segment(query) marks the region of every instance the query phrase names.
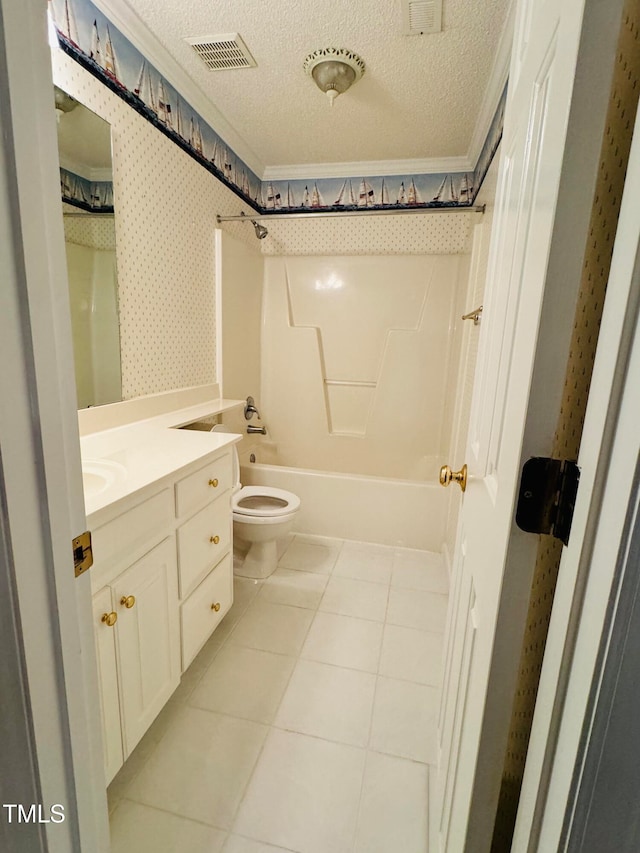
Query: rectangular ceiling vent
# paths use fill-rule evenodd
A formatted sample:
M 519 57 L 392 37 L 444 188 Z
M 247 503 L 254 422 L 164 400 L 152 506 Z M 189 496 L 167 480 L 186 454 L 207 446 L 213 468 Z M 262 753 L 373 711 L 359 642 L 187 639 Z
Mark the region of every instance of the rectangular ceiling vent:
M 405 35 L 419 35 L 437 33 L 442 31 L 442 0 L 402 0 L 403 22 L 403 31 Z
M 256 63 L 240 35 L 235 33 L 221 35 L 186 38 L 185 40 L 194 50 L 209 70 L 225 70 L 255 67 Z

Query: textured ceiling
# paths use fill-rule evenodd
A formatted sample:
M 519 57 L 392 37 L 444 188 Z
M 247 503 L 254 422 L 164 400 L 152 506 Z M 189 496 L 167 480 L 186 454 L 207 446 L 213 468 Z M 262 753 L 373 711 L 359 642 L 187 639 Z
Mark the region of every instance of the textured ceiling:
M 423 36 L 402 36 L 401 0 L 194 0 L 127 0 L 128 4 L 267 166 L 459 156 L 466 155 L 508 7 L 508 0 L 443 0 L 443 33 Z M 302 69 L 304 57 L 315 49 L 329 46 L 349 48 L 362 56 L 367 66 L 365 76 L 330 109 L 327 99 Z M 239 31 L 257 62 L 257 68 L 209 72 L 183 38 L 221 34 Z

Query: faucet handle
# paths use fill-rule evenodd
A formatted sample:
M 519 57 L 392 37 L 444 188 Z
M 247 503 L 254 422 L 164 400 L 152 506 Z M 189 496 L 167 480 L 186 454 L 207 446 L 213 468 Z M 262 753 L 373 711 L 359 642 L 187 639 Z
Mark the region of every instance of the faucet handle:
M 251 396 L 246 397 L 246 404 L 244 410 L 244 415 L 246 420 L 250 420 L 255 413 L 258 417 L 260 417 L 259 413 L 255 404 L 254 398 Z

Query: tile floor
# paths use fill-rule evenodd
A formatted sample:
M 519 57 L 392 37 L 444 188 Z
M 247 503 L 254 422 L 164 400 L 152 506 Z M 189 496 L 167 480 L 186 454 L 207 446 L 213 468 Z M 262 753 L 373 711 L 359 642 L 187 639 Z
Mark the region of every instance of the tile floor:
M 183 677 L 180 686 L 109 788 L 113 853 L 381 853 L 427 853 L 428 774 L 436 756 L 436 725 L 448 582 L 441 555 L 296 534 L 282 556 L 277 571 L 263 583 L 236 578 L 234 606 Z

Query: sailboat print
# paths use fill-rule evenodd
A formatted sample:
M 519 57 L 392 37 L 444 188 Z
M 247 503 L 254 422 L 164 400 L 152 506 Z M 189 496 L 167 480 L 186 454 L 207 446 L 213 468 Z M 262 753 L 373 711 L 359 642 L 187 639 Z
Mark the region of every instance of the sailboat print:
M 104 68 L 105 72 L 112 80 L 120 85 L 122 85 L 118 77 L 118 72 L 115 53 L 109 27 L 107 24 L 104 54 Z
M 403 205 L 407 203 L 406 191 L 405 190 L 404 182 L 401 182 L 400 188 L 398 194 L 396 203 Z
M 92 42 L 90 54 L 90 58 L 94 60 L 99 65 L 104 68 L 103 61 L 101 52 L 99 35 L 97 25 L 97 20 L 94 19 L 92 31 Z
M 385 181 L 383 178 L 382 182 L 380 196 L 380 200 L 379 205 L 389 205 L 389 199 L 388 192 Z
M 138 97 L 153 113 L 157 115 L 157 109 L 151 81 L 151 77 L 149 67 L 147 61 L 143 60 L 137 83 L 133 94 Z
M 172 115 L 171 106 L 168 99 L 162 77 L 160 76 L 158 86 L 158 118 L 167 128 L 172 129 Z
M 54 22 L 59 35 L 67 42 L 78 50 L 82 50 L 79 46 L 79 40 L 77 26 L 74 12 L 71 0 L 64 0 L 62 16 L 61 21 L 53 14 Z M 51 8 L 53 13 L 53 2 Z
M 324 207 L 325 203 L 315 181 L 314 183 L 314 188 L 311 197 L 310 208 L 317 208 Z
M 296 206 L 294 194 L 290 184 L 288 182 L 287 186 L 286 207 L 289 208 L 295 208 Z
M 361 182 L 359 190 L 358 203 L 358 207 L 370 207 L 374 205 L 374 192 L 372 186 L 363 178 Z
M 270 181 L 267 188 L 266 209 L 279 209 L 281 206 L 281 195 L 273 185 Z
M 311 198 L 307 185 L 305 188 L 302 200 L 301 207 L 306 208 L 311 207 Z
M 414 206 L 422 204 L 422 199 L 416 187 L 413 177 L 408 189 L 407 196 L 407 205 Z
M 250 197 L 250 188 L 248 178 L 245 170 L 242 171 L 241 190 L 245 196 Z
M 224 152 L 224 156 L 223 160 L 224 164 L 224 174 L 227 179 L 231 182 L 233 166 L 227 149 L 225 146 Z
M 212 155 L 209 161 L 218 169 L 218 141 L 215 137 Z
M 471 204 L 473 189 L 469 181 L 467 173 L 464 173 L 461 180 L 459 196 L 459 203 L 466 205 Z
M 182 115 L 180 103 L 180 98 L 178 94 L 176 105 L 176 133 L 183 139 L 185 138 L 183 132 Z M 215 149 L 214 151 L 214 157 L 215 155 Z
M 190 130 L 189 143 L 194 150 L 201 154 L 203 153 L 203 144 L 199 121 L 192 117 L 190 121 Z
M 343 184 L 337 199 L 334 203 L 334 206 L 349 207 L 356 207 L 356 200 L 351 180 L 345 180 Z
M 262 186 L 261 182 L 258 182 L 256 196 L 255 194 L 254 201 L 258 207 L 263 208 L 264 206 L 264 202 L 262 192 Z
M 458 197 L 453 185 L 453 179 L 451 175 L 446 175 L 441 184 L 436 194 L 433 198 L 433 203 L 442 206 L 452 206 L 458 204 Z

